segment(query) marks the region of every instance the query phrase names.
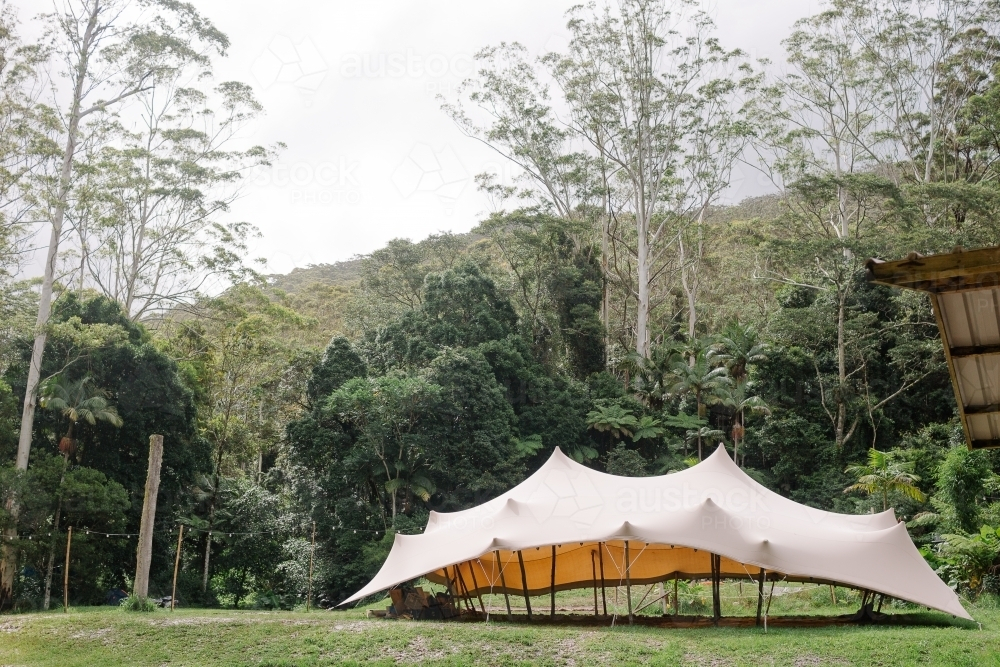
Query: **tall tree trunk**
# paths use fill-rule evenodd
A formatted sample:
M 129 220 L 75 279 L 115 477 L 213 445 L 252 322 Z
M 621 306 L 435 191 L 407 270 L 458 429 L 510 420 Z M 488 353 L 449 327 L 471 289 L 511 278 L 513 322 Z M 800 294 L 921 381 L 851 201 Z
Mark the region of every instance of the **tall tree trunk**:
M 55 546 L 60 524 L 62 506 L 63 502 L 62 489 L 68 465 L 68 452 L 64 452 L 63 456 L 64 460 L 63 469 L 58 487 L 58 500 L 52 528 L 52 538 L 47 563 L 43 602 L 43 610 L 48 610 L 50 606 L 50 599 L 51 585 L 54 567 Z
M 216 471 L 213 484 L 212 496 L 210 501 L 208 523 L 208 531 L 206 535 L 206 540 L 203 566 L 202 583 L 201 590 L 203 594 L 207 592 L 207 586 L 209 578 L 210 561 L 212 541 L 212 533 L 214 526 L 214 519 L 218 495 L 219 475 Z
M 846 361 L 845 318 L 846 294 L 842 289 L 838 301 L 837 345 L 838 365 L 838 378 L 839 384 L 837 394 L 837 412 L 835 430 L 835 439 L 837 447 L 842 448 L 845 442 L 846 415 L 846 398 L 845 394 L 847 382 Z
M 636 327 L 636 353 L 643 358 L 649 358 L 649 338 L 648 325 L 650 305 L 650 251 L 648 237 L 648 222 L 641 211 L 638 218 L 637 265 L 637 304 Z
M 89 68 L 89 60 L 94 45 L 96 25 L 101 6 L 98 1 L 94 0 L 85 32 L 79 45 L 77 65 L 74 74 L 74 89 L 68 121 L 67 136 L 54 206 L 50 237 L 40 294 L 34 341 L 29 366 L 15 465 L 17 470 L 27 470 L 32 438 L 34 415 L 37 403 L 37 391 L 40 380 L 42 360 L 47 337 L 46 326 L 50 317 L 52 296 L 60 241 L 71 187 L 72 167 L 77 146 L 84 87 Z M 0 608 L 12 597 L 16 555 L 10 540 L 16 537 L 16 528 L 19 512 L 17 500 L 12 494 L 4 501 L 11 517 L 10 526 L 4 534 L 11 539 L 3 540 L 2 557 L 0 564 Z

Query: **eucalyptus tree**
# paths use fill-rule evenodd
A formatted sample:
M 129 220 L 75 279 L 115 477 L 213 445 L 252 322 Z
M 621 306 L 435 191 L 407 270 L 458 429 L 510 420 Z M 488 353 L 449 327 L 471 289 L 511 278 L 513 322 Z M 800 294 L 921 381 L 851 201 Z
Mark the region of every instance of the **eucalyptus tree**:
M 626 324 L 630 346 L 645 358 L 651 349 L 649 315 L 657 305 L 654 286 L 675 274 L 688 259 L 678 258 L 682 231 L 699 222 L 728 185 L 730 172 L 750 136 L 749 117 L 743 116 L 741 96 L 758 82 L 739 51 L 725 51 L 711 35 L 714 25 L 687 0 L 669 6 L 661 0 L 623 0 L 615 7 L 575 7 L 567 14 L 571 39 L 566 53 L 550 53 L 535 61 L 518 44 L 503 44 L 478 53 L 481 69 L 461 91 L 486 117 L 479 122 L 465 105 L 444 106 L 466 132 L 492 146 L 523 170 L 526 189 L 485 178 L 483 184 L 502 199 L 518 196 L 549 207 L 560 217 L 601 220 L 602 265 L 606 283 L 613 282 L 626 293 L 617 308 L 632 322 Z M 689 302 L 697 299 L 696 269 L 688 267 Z M 612 323 L 607 287 L 602 308 L 605 327 Z M 559 94 L 554 100 L 550 81 L 554 81 Z M 690 308 L 693 327 L 696 309 Z
M 966 206 L 955 198 L 985 202 L 995 196 L 937 183 L 943 172 L 929 166 L 944 161 L 940 149 L 946 134 L 955 134 L 955 96 L 965 99 L 980 86 L 983 73 L 976 59 L 987 59 L 996 46 L 994 18 L 987 1 L 899 2 L 892 0 L 834 1 L 825 12 L 798 21 L 785 44 L 789 69 L 769 86 L 771 104 L 759 108 L 763 130 L 756 143 L 764 157 L 761 164 L 781 190 L 784 213 L 775 225 L 764 225 L 760 232 L 771 264 L 759 277 L 784 283 L 789 290 L 811 290 L 827 314 L 835 342 L 831 364 L 825 341 L 812 349 L 822 405 L 831 422 L 835 444 L 840 449 L 853 438 L 861 418 L 866 346 L 883 334 L 867 327 L 875 321 L 856 317 L 857 292 L 862 285 L 863 260 L 871 256 L 904 254 L 916 248 L 933 251 L 960 241 L 962 237 L 934 228 L 935 204 L 956 212 Z M 881 407 L 915 384 L 909 381 L 926 373 L 909 371 L 900 389 L 864 402 Z M 997 238 L 991 222 L 985 222 L 965 238 Z
M 634 247 L 628 248 L 635 261 L 635 351 L 647 358 L 651 345 L 649 322 L 652 307 L 651 287 L 666 271 L 680 271 L 688 297 L 690 328 L 695 326 L 697 285 L 693 283 L 695 274 L 683 272 L 688 259 L 682 246 L 685 229 L 701 222 L 708 207 L 717 201 L 729 183 L 731 170 L 751 135 L 747 117 L 743 116 L 742 94 L 753 89 L 757 81 L 740 51 L 726 51 L 712 34 L 714 23 L 691 2 L 665 3 L 659 0 L 624 0 L 616 7 L 570 9 L 570 43 L 566 55 L 552 54 L 545 59 L 565 96 L 570 126 L 613 171 L 608 183 L 612 217 L 626 215 L 635 225 Z M 672 248 L 676 254 L 673 262 L 666 260 Z
M 851 35 L 863 48 L 862 52 L 881 90 L 874 118 L 888 140 L 882 150 L 872 150 L 872 155 L 888 166 L 896 178 L 922 184 L 950 180 L 961 157 L 954 152 L 954 137 L 962 109 L 969 97 L 980 91 L 1000 53 L 1000 4 L 995 0 L 835 0 L 831 11 L 843 17 Z
M 56 151 L 48 136 L 55 120 L 37 101 L 44 88 L 40 68 L 48 52 L 44 44 L 25 44 L 19 36 L 20 22 L 14 9 L 5 2 L 0 4 L 0 281 L 5 281 L 22 262 L 33 221 L 31 195 L 32 179 L 41 164 L 50 159 Z
M 104 146 L 92 161 L 94 196 L 74 213 L 94 218 L 82 238 L 80 284 L 89 284 L 120 303 L 135 320 L 147 319 L 167 309 L 188 305 L 215 280 L 237 282 L 253 275 L 244 263 L 248 237 L 257 231 L 249 224 L 237 222 L 224 223 L 220 218 L 239 193 L 243 175 L 252 168 L 266 164 L 273 151 L 261 146 L 236 146 L 240 132 L 263 111 L 248 85 L 233 81 L 222 82 L 207 90 L 202 88 L 211 75 L 211 58 L 200 53 L 193 71 L 178 68 L 171 76 L 136 97 L 131 115 L 137 118 L 133 129 L 120 122 L 108 129 L 114 143 Z
M 91 134 L 100 135 L 109 116 L 120 110 L 123 103 L 154 89 L 158 83 L 175 76 L 176 71 L 199 65 L 207 48 L 221 54 L 228 46 L 228 39 L 188 4 L 151 0 L 134 5 L 120 0 L 66 0 L 57 5 L 55 12 L 44 17 L 58 75 L 53 84 L 55 98 L 53 102 L 63 140 L 59 170 L 48 178 L 38 198 L 50 217 L 51 232 L 40 293 L 36 332 L 23 411 L 17 462 L 19 468 L 26 469 L 42 358 L 63 229 L 75 185 L 78 150 Z
M 54 70 L 52 108 L 58 123 L 58 135 L 63 146 L 52 174 L 45 174 L 34 195 L 49 221 L 50 233 L 40 291 L 33 347 L 29 366 L 15 466 L 21 471 L 27 468 L 43 357 L 65 223 L 74 193 L 78 151 L 91 134 L 98 137 L 102 126 L 128 101 L 152 90 L 160 81 L 172 79 L 178 70 L 198 66 L 208 49 L 222 55 L 228 46 L 228 39 L 190 5 L 169 0 L 144 0 L 136 4 L 122 0 L 60 0 L 53 13 L 42 17 L 51 50 Z M 0 600 L 9 595 L 14 573 L 6 550 L 0 580 Z M 16 502 L 10 505 L 16 514 Z

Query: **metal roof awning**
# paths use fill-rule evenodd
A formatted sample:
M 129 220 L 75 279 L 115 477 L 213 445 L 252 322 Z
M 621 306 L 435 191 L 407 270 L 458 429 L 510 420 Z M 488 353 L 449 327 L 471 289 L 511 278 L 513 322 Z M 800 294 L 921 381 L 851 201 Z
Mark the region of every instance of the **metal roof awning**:
M 870 258 L 866 264 L 868 280 L 873 283 L 922 291 L 929 293 L 937 321 L 967 443 L 970 449 L 1000 448 L 1000 246 L 968 251 L 957 248 L 951 253 L 927 256 L 912 253 L 902 260 L 890 262 Z

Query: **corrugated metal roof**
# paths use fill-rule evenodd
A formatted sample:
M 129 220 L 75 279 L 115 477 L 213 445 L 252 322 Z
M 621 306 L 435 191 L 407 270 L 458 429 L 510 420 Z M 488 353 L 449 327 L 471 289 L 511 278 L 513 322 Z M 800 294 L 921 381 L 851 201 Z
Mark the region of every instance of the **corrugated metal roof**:
M 872 259 L 867 262 L 868 280 L 877 283 L 929 292 L 937 320 L 968 446 L 974 449 L 1000 447 L 1000 286 L 1000 247 L 970 251 L 958 249 L 951 253 L 924 257 L 912 252 L 904 261 L 888 262 Z

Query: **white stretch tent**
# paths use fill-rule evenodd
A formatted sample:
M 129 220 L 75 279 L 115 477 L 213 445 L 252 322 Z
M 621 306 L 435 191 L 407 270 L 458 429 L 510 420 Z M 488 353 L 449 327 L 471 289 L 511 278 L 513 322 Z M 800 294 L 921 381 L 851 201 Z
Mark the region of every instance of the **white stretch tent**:
M 374 579 L 342 605 L 422 576 L 471 596 L 490 592 L 537 596 L 558 590 L 630 584 L 649 584 L 675 578 L 709 578 L 713 553 L 721 557 L 715 566 L 721 577 L 760 580 L 766 570 L 767 579 L 839 584 L 902 599 L 969 619 L 956 594 L 929 567 L 892 511 L 868 515 L 845 515 L 822 511 L 793 502 L 763 487 L 738 468 L 721 445 L 708 459 L 686 470 L 662 476 L 640 478 L 618 477 L 587 468 L 557 450 L 534 475 L 498 498 L 468 510 L 444 514 L 432 512 L 423 535 L 397 535 L 388 558 Z

